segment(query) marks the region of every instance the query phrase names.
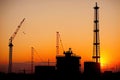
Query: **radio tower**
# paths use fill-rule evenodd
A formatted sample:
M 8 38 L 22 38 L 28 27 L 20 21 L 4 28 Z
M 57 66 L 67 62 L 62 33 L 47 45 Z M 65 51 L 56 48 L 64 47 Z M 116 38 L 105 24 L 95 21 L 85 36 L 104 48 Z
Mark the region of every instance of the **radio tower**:
M 98 8 L 97 3 L 96 1 L 96 6 L 94 8 L 94 36 L 93 49 L 93 54 L 92 58 L 96 60 L 95 61 L 96 63 L 100 62 L 100 45 L 99 32 L 99 16 L 98 12 L 99 6 Z

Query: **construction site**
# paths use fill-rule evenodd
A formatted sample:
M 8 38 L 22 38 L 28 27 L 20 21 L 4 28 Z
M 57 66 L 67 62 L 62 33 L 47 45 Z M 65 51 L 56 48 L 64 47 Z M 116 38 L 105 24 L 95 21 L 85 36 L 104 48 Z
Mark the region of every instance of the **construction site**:
M 88 61 L 84 62 L 84 70 L 82 73 L 81 67 L 82 65 L 81 64 L 82 56 L 78 55 L 75 55 L 74 52 L 71 47 L 67 50 L 63 50 L 63 52 L 61 56 L 59 48 L 61 45 L 63 49 L 63 45 L 61 37 L 59 31 L 56 32 L 56 63 L 53 63 L 55 65 L 49 65 L 53 62 L 48 61 L 50 60 L 48 59 L 47 65 L 42 64 L 44 65 L 35 64 L 34 61 L 34 54 L 36 54 L 35 49 L 34 47 L 31 47 L 31 56 L 30 69 L 29 73 L 26 72 L 28 71 L 24 69 L 19 73 L 14 73 L 13 70 L 14 67 L 13 66 L 12 57 L 14 49 L 13 51 L 14 44 L 13 43 L 14 39 L 17 35 L 17 34 L 25 20 L 25 18 L 22 20 L 15 31 L 9 39 L 9 46 L 8 44 L 9 50 L 9 60 L 8 71 L 7 75 L 1 73 L 2 76 L 0 76 L 3 80 L 70 80 L 68 79 L 73 80 L 119 80 L 120 78 L 120 72 L 118 73 L 112 73 L 112 71 L 105 71 L 103 74 L 101 71 L 101 66 L 100 57 L 101 59 L 100 50 L 100 41 L 99 30 L 99 8 L 97 3 L 95 3 L 94 12 L 94 16 L 93 25 L 94 23 L 93 30 L 93 50 L 93 55 L 89 56 L 91 57 L 93 61 Z

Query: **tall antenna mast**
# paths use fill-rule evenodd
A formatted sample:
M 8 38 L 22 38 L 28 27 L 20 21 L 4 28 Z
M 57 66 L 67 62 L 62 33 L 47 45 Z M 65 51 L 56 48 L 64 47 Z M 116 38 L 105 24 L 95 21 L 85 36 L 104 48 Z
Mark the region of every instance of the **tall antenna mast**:
M 98 12 L 99 6 L 98 8 L 97 3 L 96 1 L 96 6 L 94 8 L 94 37 L 93 50 L 93 57 L 91 58 L 95 59 L 96 64 L 97 63 L 100 62 L 100 45 L 99 32 L 99 17 Z

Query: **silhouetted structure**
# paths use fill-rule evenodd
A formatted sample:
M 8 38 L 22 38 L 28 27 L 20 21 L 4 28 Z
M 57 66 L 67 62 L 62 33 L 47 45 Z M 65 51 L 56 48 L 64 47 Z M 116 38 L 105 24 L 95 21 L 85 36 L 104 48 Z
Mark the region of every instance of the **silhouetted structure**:
M 11 73 L 12 71 L 12 50 L 13 44 L 12 46 L 12 41 L 16 34 L 16 31 L 13 36 L 13 37 L 10 38 L 9 49 L 10 47 L 9 64 L 9 72 L 8 74 L 2 73 L 0 71 L 0 80 L 120 80 L 120 72 L 113 73 L 112 71 L 106 71 L 103 73 L 101 73 L 100 62 L 100 48 L 99 31 L 99 27 L 98 10 L 99 8 L 96 2 L 96 6 L 94 7 L 95 11 L 94 29 L 94 40 L 93 47 L 94 45 L 93 52 L 93 59 L 95 59 L 95 62 L 84 62 L 84 72 L 82 75 L 81 70 L 81 65 L 80 61 L 81 57 L 79 56 L 74 55 L 70 47 L 69 50 L 63 53 L 65 55 L 61 56 L 57 54 L 59 54 L 59 38 L 60 36 L 58 31 L 57 34 L 57 42 L 56 46 L 57 50 L 56 62 L 56 66 L 48 66 L 50 65 L 44 66 L 35 66 L 35 74 L 26 74 L 24 69 L 23 72 L 25 73 L 18 73 L 20 74 L 15 73 Z M 31 67 L 31 72 L 33 72 L 33 46 L 31 49 Z M 17 27 L 20 28 L 20 27 L 21 26 Z
M 94 13 L 94 20 L 95 18 L 94 23 L 94 35 L 93 50 L 93 54 L 92 58 L 95 59 L 95 62 L 84 62 L 84 76 L 86 76 L 86 80 L 93 79 L 91 80 L 96 80 L 97 79 L 98 80 L 100 77 L 101 70 L 99 69 L 101 69 L 100 66 L 100 47 L 99 32 L 99 22 L 98 11 L 99 7 L 97 6 L 97 2 L 96 5 L 94 8 L 95 12 Z
M 9 39 L 9 46 L 8 44 L 9 48 L 9 62 L 8 69 L 8 73 L 12 73 L 12 57 L 13 47 L 13 43 L 12 43 L 14 39 L 20 28 L 25 19 L 26 18 L 24 18 L 17 27 L 17 28 L 10 38 Z
M 36 78 L 44 80 L 49 80 L 49 79 L 53 80 L 55 77 L 55 66 L 35 66 L 35 70 Z
M 94 8 L 95 12 L 94 13 L 94 20 L 95 18 L 94 23 L 94 37 L 93 50 L 93 57 L 91 58 L 95 59 L 96 64 L 97 63 L 100 62 L 100 45 L 99 32 L 99 19 L 98 12 L 99 6 L 98 8 L 97 3 L 96 1 L 96 6 Z
M 100 78 L 100 63 L 92 62 L 84 62 L 84 74 L 85 78 L 89 79 L 87 80 L 92 79 L 96 79 Z
M 56 60 L 57 58 L 56 63 L 57 72 L 59 76 L 60 77 L 69 78 L 67 77 L 72 78 L 77 78 L 75 77 L 80 76 L 81 69 L 80 68 L 81 66 L 80 61 L 81 57 L 79 56 L 77 56 L 73 55 L 73 53 L 70 47 L 69 50 L 69 51 L 64 52 L 64 56 L 56 56 Z
M 84 73 L 87 74 L 93 75 L 100 74 L 100 63 L 90 62 L 84 62 Z
M 35 74 L 45 75 L 49 74 L 53 74 L 51 73 L 55 72 L 55 66 L 35 66 Z

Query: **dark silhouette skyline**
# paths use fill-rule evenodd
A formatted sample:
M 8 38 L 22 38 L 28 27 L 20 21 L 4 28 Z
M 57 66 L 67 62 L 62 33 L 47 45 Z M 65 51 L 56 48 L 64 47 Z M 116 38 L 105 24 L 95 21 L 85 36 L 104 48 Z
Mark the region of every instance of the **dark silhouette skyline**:
M 35 72 L 33 73 L 26 73 L 26 70 L 23 70 L 22 73 L 2 73 L 1 71 L 0 75 L 0 79 L 3 80 L 119 80 L 120 78 L 120 72 L 105 71 L 104 73 L 101 73 L 100 69 L 99 71 L 100 64 L 95 62 L 85 62 L 84 65 L 84 71 L 82 74 L 81 70 L 80 66 L 81 66 L 80 62 L 79 62 L 81 58 L 82 57 L 74 55 L 74 53 L 71 49 L 70 47 L 69 50 L 62 53 L 65 55 L 61 56 L 56 56 L 57 62 L 56 61 L 56 66 L 48 65 L 36 65 L 34 69 L 35 69 Z
M 47 65 L 34 65 L 33 62 L 33 57 L 31 57 L 31 66 L 29 66 L 30 70 L 30 73 L 26 73 L 27 70 L 25 68 L 21 70 L 21 68 L 19 73 L 14 73 L 12 70 L 12 56 L 10 56 L 9 60 L 10 58 L 8 69 L 8 73 L 6 73 L 0 72 L 0 79 L 3 80 L 70 80 L 68 79 L 73 80 L 119 80 L 120 78 L 120 71 L 114 72 L 110 70 L 102 72 L 101 70 L 101 66 L 100 57 L 101 59 L 100 51 L 100 47 L 99 30 L 99 21 L 98 12 L 99 6 L 98 8 L 97 2 L 95 8 L 94 6 L 95 12 L 94 28 L 93 32 L 94 32 L 93 50 L 93 54 L 92 58 L 96 60 L 94 61 L 85 61 L 84 64 L 84 68 L 83 73 L 81 67 L 82 65 L 81 64 L 82 56 L 79 56 L 75 55 L 71 48 L 68 49 L 68 51 L 63 51 L 63 55 L 56 55 L 56 61 L 55 65 L 50 65 L 49 58 L 48 61 Z M 12 52 L 12 51 L 11 47 L 14 45 L 9 45 L 10 47 L 10 52 Z M 57 49 L 59 49 L 59 46 L 57 46 Z M 19 65 L 20 68 L 23 65 Z M 32 51 L 33 52 L 33 49 L 32 47 Z M 32 55 L 34 54 L 32 53 Z M 16 35 L 16 32 L 15 33 Z

